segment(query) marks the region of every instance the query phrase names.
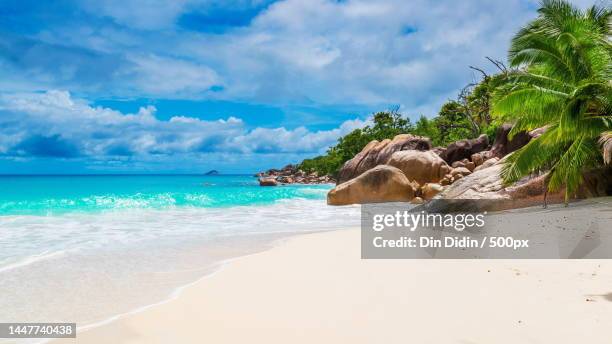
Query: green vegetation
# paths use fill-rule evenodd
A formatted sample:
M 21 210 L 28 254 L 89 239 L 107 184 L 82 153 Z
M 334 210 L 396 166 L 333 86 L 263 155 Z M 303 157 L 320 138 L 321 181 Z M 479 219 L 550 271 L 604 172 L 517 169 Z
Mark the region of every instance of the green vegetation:
M 411 132 L 413 127 L 409 120 L 405 118 L 395 110 L 375 113 L 373 117 L 373 126 L 366 126 L 361 129 L 356 129 L 345 136 L 339 139 L 337 144 L 329 149 L 326 155 L 316 157 L 312 159 L 306 159 L 300 164 L 299 168 L 308 172 L 316 171 L 320 174 L 329 174 L 334 175 L 343 164 L 348 160 L 352 158 L 358 153 L 372 140 L 383 140 L 387 138 L 391 138 L 399 134 Z
M 468 118 L 465 107 L 457 101 L 450 101 L 442 105 L 437 117 L 433 121 L 435 127 L 438 135 L 435 135 L 432 139 L 436 145 L 445 145 L 458 140 L 477 136 L 479 133 L 472 128 L 472 124 Z
M 512 41 L 509 53 L 510 66 L 514 69 L 506 73 L 494 95 L 494 113 L 499 119 L 515 123 L 511 136 L 520 131 L 547 126 L 546 132 L 510 156 L 502 171 L 502 176 L 507 184 L 532 173 L 550 171 L 546 180 L 548 191 L 555 191 L 565 186 L 565 201 L 581 186 L 583 170 L 604 164 L 598 140 L 609 147 L 610 133 L 612 122 L 612 94 L 611 79 L 612 65 L 610 37 L 612 9 L 594 6 L 583 12 L 563 0 L 544 0 L 539 11 L 539 16 L 518 32 Z

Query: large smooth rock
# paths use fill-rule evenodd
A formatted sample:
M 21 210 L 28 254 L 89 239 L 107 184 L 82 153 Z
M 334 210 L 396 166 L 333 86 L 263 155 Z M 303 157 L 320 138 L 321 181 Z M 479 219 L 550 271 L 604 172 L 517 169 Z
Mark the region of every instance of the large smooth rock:
M 328 193 L 326 202 L 330 205 L 341 205 L 386 202 L 407 202 L 414 198 L 416 189 L 418 186 L 410 182 L 404 174 L 397 168 L 386 165 L 380 165 L 373 168 L 353 179 L 337 186 Z
M 380 142 L 375 140 L 366 145 L 363 150 L 350 160 L 347 161 L 340 170 L 338 176 L 338 185 L 356 177 L 368 170 L 378 165 L 386 164 L 392 154 L 398 151 L 411 150 L 416 150 L 425 151 L 431 149 L 432 146 L 429 138 L 405 134 L 395 136 L 392 140 L 387 139 Z
M 473 139 L 468 139 L 457 141 L 449 145 L 444 151 L 439 154 L 442 159 L 446 161 L 447 164 L 451 164 L 456 161 L 459 161 L 463 159 L 469 159 L 474 154 L 486 150 L 488 147 L 489 143 L 487 135 L 483 134 L 477 138 Z
M 407 151 L 400 151 L 394 153 L 386 164 L 399 168 L 406 176 L 409 180 L 422 184 L 430 182 L 438 182 L 450 171 L 450 167 L 438 155 L 431 151 L 425 151 L 409 150 Z

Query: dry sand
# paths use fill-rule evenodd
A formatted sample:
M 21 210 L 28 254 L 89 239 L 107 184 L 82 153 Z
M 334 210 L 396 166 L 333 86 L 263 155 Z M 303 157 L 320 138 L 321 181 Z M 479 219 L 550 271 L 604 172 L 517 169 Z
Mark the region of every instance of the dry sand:
M 610 343 L 612 336 L 612 261 L 592 260 L 360 260 L 359 230 L 346 230 L 304 235 L 290 239 L 271 250 L 233 261 L 220 271 L 186 288 L 177 298 L 78 334 L 78 343 L 330 343 L 603 343 Z

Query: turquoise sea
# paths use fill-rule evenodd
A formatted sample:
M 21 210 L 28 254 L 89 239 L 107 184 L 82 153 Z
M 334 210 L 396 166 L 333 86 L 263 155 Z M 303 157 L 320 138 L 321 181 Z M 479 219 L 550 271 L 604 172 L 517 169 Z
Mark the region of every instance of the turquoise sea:
M 164 209 L 190 207 L 195 208 L 209 208 L 272 204 L 281 200 L 298 199 L 324 199 L 331 185 L 290 185 L 272 188 L 264 188 L 259 186 L 256 178 L 245 175 L 222 175 L 212 176 L 190 175 L 54 175 L 52 176 L 0 176 L 0 215 L 51 215 L 72 212 L 91 212 L 132 209 Z
M 272 187 L 260 187 L 255 177 L 243 175 L 204 176 L 200 175 L 81 175 L 77 176 L 0 176 L 0 291 L 0 322 L 28 322 L 74 321 L 80 326 L 89 325 L 138 308 L 162 301 L 184 286 L 212 272 L 229 259 L 260 251 L 277 241 L 294 234 L 359 226 L 359 206 L 335 207 L 326 205 L 326 193 L 333 185 L 291 185 Z

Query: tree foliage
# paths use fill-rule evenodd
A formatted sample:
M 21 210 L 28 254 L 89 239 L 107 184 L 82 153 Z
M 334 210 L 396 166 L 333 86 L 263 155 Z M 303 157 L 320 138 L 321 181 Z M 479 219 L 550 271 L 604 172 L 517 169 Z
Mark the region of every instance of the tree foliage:
M 612 97 L 611 78 L 612 66 L 610 38 L 612 11 L 608 8 L 595 6 L 583 11 L 562 0 L 544 0 L 538 12 L 539 16 L 524 27 L 513 38 L 508 56 L 512 70 L 505 75 L 494 95 L 494 114 L 501 120 L 515 122 L 510 135 L 526 130 L 547 126 L 547 132 L 509 156 L 502 170 L 502 176 L 506 183 L 512 183 L 531 173 L 550 171 L 546 181 L 548 190 L 555 191 L 566 186 L 565 201 L 581 186 L 583 170 L 603 163 L 598 140 L 605 144 L 612 126 Z
M 304 160 L 300 165 L 301 169 L 308 172 L 315 171 L 321 174 L 335 174 L 342 164 L 352 158 L 364 148 L 370 141 L 375 140 L 381 141 L 388 138 L 392 138 L 399 134 L 411 132 L 413 127 L 409 119 L 403 116 L 395 110 L 378 112 L 373 115 L 373 125 L 368 125 L 361 129 L 356 129 L 339 139 L 337 144 L 329 149 L 326 155 Z
M 412 132 L 415 135 L 429 137 L 434 145 L 442 145 L 440 138 L 440 134 L 439 129 L 436 125 L 435 120 L 429 119 L 422 115 L 416 123 Z
M 462 139 L 476 137 L 479 131 L 474 132 L 465 106 L 457 101 L 450 101 L 442 105 L 437 117 L 433 119 L 434 125 L 436 126 L 438 135 L 433 138 L 435 145 L 446 145 L 450 143 Z

